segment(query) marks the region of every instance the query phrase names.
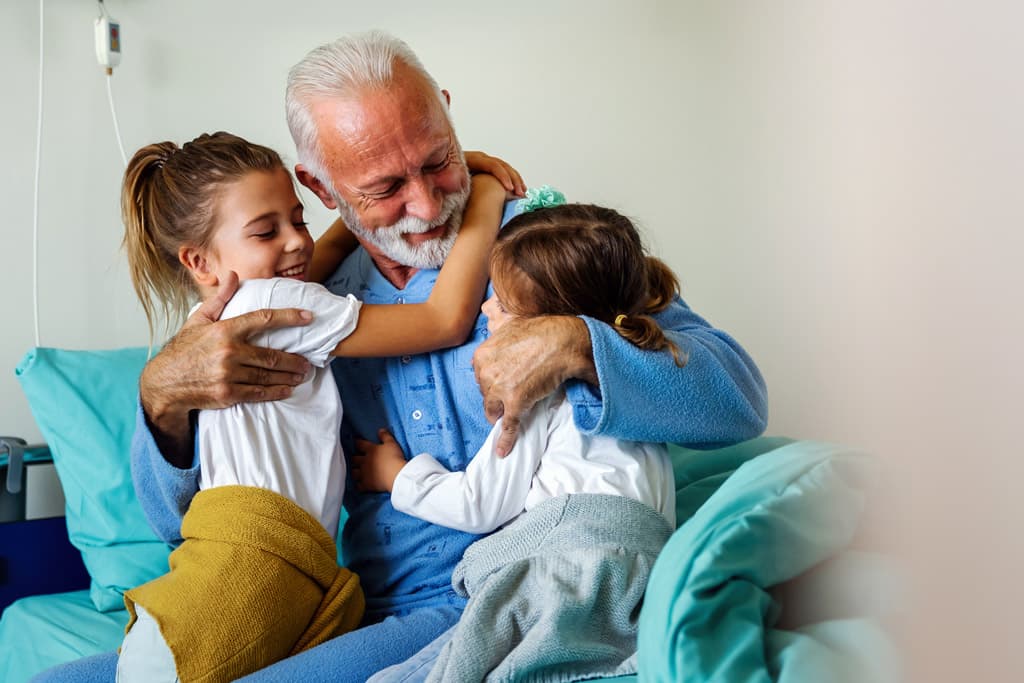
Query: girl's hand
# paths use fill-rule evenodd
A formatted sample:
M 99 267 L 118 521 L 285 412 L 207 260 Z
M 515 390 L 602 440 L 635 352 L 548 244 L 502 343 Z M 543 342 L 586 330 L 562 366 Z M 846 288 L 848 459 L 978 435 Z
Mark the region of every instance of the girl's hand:
M 470 208 L 477 206 L 503 206 L 506 200 L 514 199 L 513 193 L 509 192 L 499 178 L 487 173 L 480 173 L 471 177 L 471 192 L 465 215 L 470 215 Z M 500 220 L 498 226 L 487 226 L 493 228 L 492 232 L 496 235 L 500 227 Z M 467 224 L 464 219 L 463 226 Z
M 360 491 L 378 492 L 382 491 L 391 492 L 396 478 L 406 463 L 404 453 L 391 434 L 385 429 L 380 429 L 378 433 L 381 443 L 377 444 L 361 439 L 355 439 L 356 451 L 351 458 L 353 479 Z
M 501 159 L 479 151 L 465 151 L 464 155 L 467 167 L 471 173 L 487 173 L 497 178 L 504 188 L 515 197 L 525 197 L 526 186 L 518 171 Z

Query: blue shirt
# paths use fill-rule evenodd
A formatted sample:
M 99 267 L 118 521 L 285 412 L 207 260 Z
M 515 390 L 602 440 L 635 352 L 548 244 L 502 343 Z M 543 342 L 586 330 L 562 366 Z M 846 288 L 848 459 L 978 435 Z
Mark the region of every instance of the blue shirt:
M 387 427 L 408 456 L 429 452 L 451 470 L 463 470 L 490 431 L 471 364 L 473 351 L 487 336 L 486 320 L 481 314 L 476 321 L 470 340 L 462 346 L 418 355 L 386 358 L 336 358 L 332 364 L 344 407 L 342 442 L 347 459 L 354 450 L 353 437 L 377 441 L 378 428 Z M 367 610 L 392 609 L 398 596 L 403 607 L 449 595 L 451 571 L 475 536 L 434 525 L 394 510 L 388 493 L 361 493 L 348 478 L 344 504 L 349 514 L 342 541 L 344 564 L 359 575 L 367 598 Z M 421 303 L 428 298 L 439 271 L 417 271 L 403 290 L 396 289 L 378 270 L 365 250 L 358 250 L 325 284 L 334 294 L 352 293 L 368 304 Z

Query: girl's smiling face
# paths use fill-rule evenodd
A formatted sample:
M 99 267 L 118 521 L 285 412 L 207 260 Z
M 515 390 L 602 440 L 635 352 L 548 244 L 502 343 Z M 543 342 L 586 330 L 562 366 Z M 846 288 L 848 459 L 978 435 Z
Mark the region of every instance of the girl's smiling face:
M 216 227 L 207 249 L 203 249 L 198 262 L 186 263 L 201 285 L 214 287 L 233 270 L 241 281 L 259 278 L 288 277 L 306 281 L 314 242 L 303 219 L 303 207 L 296 195 L 290 174 L 282 168 L 274 171 L 253 171 L 222 188 L 215 206 Z

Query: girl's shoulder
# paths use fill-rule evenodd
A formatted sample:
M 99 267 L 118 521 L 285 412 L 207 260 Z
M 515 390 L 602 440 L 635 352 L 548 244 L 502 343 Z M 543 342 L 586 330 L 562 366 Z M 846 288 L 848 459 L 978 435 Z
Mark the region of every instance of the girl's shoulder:
M 222 319 L 236 316 L 266 308 L 308 308 L 313 303 L 324 298 L 343 298 L 332 294 L 320 283 L 302 281 L 290 278 L 268 278 L 250 279 L 241 282 L 237 291 L 225 307 Z

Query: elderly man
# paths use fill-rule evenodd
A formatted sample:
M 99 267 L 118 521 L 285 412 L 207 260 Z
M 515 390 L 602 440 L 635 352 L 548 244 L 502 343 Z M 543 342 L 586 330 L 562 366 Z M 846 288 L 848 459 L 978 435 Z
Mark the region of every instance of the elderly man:
M 371 435 L 388 425 L 406 453 L 430 452 L 450 469 L 464 469 L 489 432 L 492 421 L 504 413 L 506 430 L 497 448 L 507 452 L 514 442 L 518 420 L 536 401 L 564 384 L 580 430 L 631 439 L 707 445 L 738 441 L 761 433 L 765 417 L 764 385 L 756 367 L 740 346 L 677 301 L 657 319 L 690 358 L 685 368 L 677 369 L 670 355 L 638 350 L 598 321 L 565 317 L 519 319 L 488 340 L 482 314 L 470 339 L 460 347 L 412 357 L 373 359 L 338 359 L 332 364 L 346 409 L 341 438 L 348 453 L 355 437 Z M 352 293 L 371 304 L 425 301 L 459 227 L 468 175 L 448 111 L 449 94 L 438 86 L 403 42 L 377 32 L 342 39 L 313 51 L 291 70 L 287 93 L 288 122 L 298 151 L 297 177 L 329 208 L 338 209 L 361 245 L 325 283 L 335 293 Z M 254 674 L 249 679 L 263 681 L 366 680 L 372 673 L 409 657 L 455 623 L 465 603 L 450 586 L 451 572 L 475 536 L 440 527 L 395 511 L 386 494 L 360 493 L 349 481 L 344 499 L 349 515 L 342 540 L 346 565 L 360 576 L 368 601 L 363 627 Z M 189 415 L 191 410 L 286 396 L 305 373 L 304 360 L 271 350 L 248 346 L 244 340 L 261 329 L 304 323 L 299 310 L 266 311 L 216 323 L 221 303 L 209 302 L 143 371 L 133 465 L 138 494 L 153 526 L 169 543 L 180 540 L 180 520 L 197 488 Z M 108 654 L 54 672 L 55 680 L 83 675 L 109 681 L 114 667 Z

